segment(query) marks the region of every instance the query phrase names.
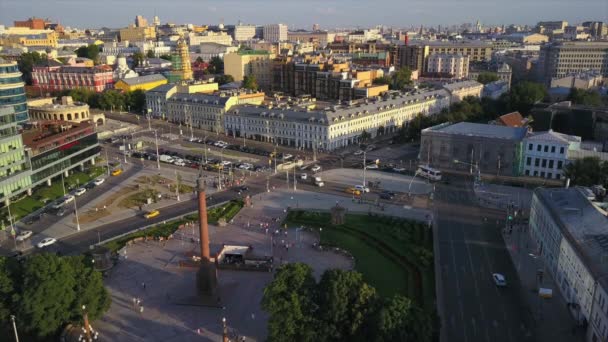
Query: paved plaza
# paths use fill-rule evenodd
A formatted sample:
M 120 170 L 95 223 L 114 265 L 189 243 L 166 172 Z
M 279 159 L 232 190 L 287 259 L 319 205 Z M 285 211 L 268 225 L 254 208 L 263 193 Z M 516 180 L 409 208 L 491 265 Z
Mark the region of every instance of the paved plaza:
M 419 177 L 413 177 L 394 173 L 390 173 L 370 170 L 366 170 L 365 175 L 365 182 L 376 181 L 380 181 L 380 189 L 406 193 L 410 192 L 417 195 L 428 194 L 433 190 L 433 186 L 424 179 Z M 363 169 L 333 169 L 321 172 L 318 174 L 327 182 L 339 183 L 348 186 L 363 184 Z

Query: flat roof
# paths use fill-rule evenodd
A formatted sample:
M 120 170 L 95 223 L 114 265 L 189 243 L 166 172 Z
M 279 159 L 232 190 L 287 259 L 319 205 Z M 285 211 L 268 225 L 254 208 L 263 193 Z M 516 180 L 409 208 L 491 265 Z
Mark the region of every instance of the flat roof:
M 584 195 L 581 188 L 539 188 L 533 193 L 548 210 L 564 237 L 570 244 L 589 271 L 604 288 L 608 288 L 608 265 L 605 261 L 608 254 L 608 217 Z
M 528 128 L 520 127 L 511 127 L 495 125 L 463 122 L 453 124 L 451 123 L 446 123 L 431 127 L 430 127 L 422 131 L 433 131 L 457 135 L 475 136 L 482 137 L 503 139 L 512 140 L 520 140 L 524 138 Z

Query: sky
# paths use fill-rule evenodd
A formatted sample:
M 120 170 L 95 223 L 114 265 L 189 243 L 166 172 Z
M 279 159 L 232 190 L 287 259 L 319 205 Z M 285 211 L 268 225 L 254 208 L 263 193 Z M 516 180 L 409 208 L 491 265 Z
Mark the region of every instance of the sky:
M 382 0 L 378 1 L 358 0 L 139 0 L 0 0 L 0 23 L 11 27 L 14 20 L 23 20 L 33 16 L 47 18 L 66 26 L 82 28 L 124 27 L 132 23 L 136 15 L 143 15 L 151 22 L 154 15 L 158 15 L 162 22 L 202 24 L 214 25 L 220 23 L 231 24 L 239 22 L 254 24 L 285 23 L 292 29 L 301 28 L 310 29 L 315 22 L 327 29 L 343 27 L 373 27 L 380 24 L 397 27 L 448 25 L 479 21 L 486 25 L 527 24 L 531 25 L 544 20 L 566 20 L 573 24 L 591 20 L 608 21 L 608 0 Z

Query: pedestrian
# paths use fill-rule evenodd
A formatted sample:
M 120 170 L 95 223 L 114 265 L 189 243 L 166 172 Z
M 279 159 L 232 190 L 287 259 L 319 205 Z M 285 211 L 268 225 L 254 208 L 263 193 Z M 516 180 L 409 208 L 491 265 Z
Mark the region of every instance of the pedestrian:
M 255 315 L 253 312 L 251 315 L 252 320 L 255 320 Z
M 146 283 L 144 282 L 142 282 L 142 286 L 145 291 L 146 288 Z
M 268 228 L 265 229 L 265 233 L 267 236 L 268 232 Z
M 143 305 L 142 307 L 141 305 L 139 309 L 140 313 L 143 313 L 144 309 Z
M 137 298 L 133 297 L 132 299 L 133 305 L 136 305 L 137 303 Z

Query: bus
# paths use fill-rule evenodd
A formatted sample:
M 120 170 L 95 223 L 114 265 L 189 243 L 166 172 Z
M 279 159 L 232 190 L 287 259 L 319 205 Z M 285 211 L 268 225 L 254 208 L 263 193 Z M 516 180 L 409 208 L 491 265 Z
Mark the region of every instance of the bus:
M 419 165 L 417 172 L 417 174 L 424 178 L 426 178 L 432 181 L 440 181 L 442 178 L 441 171 L 434 169 L 429 166 L 425 165 Z

